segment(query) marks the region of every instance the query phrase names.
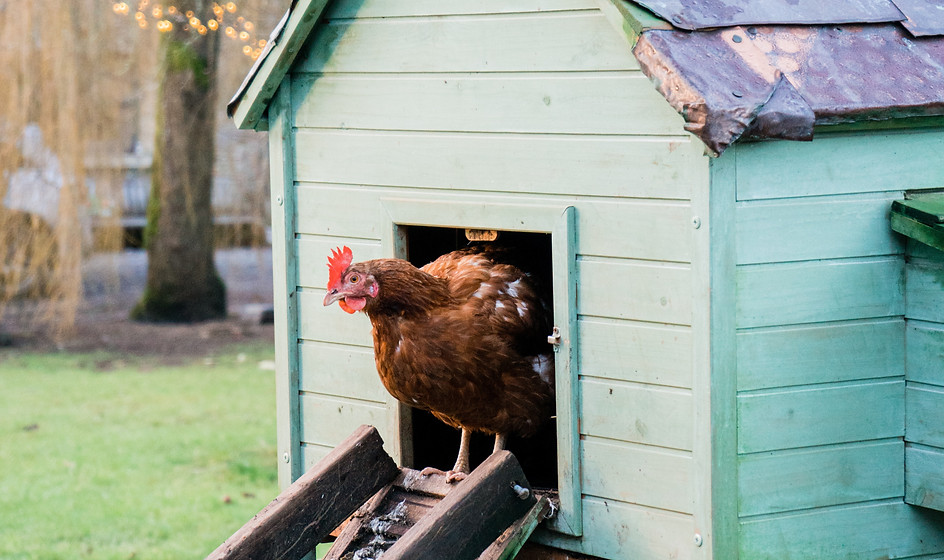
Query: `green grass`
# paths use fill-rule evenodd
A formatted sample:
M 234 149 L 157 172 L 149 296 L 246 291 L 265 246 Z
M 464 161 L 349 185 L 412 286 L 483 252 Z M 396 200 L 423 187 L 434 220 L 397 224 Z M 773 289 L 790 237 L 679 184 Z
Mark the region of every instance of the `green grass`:
M 183 366 L 155 366 L 153 359 L 101 354 L 0 354 L 0 559 L 180 559 L 205 557 L 278 493 L 276 472 L 274 372 L 259 368 L 259 362 L 272 359 L 271 345 L 227 349 L 210 361 L 201 358 Z

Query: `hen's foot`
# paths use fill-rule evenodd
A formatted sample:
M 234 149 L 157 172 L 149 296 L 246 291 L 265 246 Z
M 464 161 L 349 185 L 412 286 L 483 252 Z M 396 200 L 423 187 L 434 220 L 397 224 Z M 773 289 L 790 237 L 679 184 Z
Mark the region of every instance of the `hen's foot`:
M 421 476 L 426 477 L 433 475 L 440 475 L 446 477 L 446 482 L 452 484 L 464 480 L 468 475 L 468 473 L 454 470 L 445 471 L 432 467 L 425 467 L 420 473 Z

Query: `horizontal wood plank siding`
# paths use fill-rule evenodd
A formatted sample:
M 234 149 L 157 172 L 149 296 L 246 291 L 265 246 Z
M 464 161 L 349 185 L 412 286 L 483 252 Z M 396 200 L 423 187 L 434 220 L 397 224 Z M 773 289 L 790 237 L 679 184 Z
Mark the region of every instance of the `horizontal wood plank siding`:
M 944 511 L 944 449 L 937 447 L 931 447 L 909 443 L 906 447 L 905 455 L 906 481 L 906 490 L 905 499 L 907 503 L 926 508 L 930 508 L 939 511 Z
M 889 206 L 909 189 L 944 185 L 944 172 L 913 164 L 944 148 L 944 131 L 923 131 L 820 135 L 813 143 L 775 142 L 736 145 L 737 364 L 738 476 L 741 558 L 904 558 L 944 552 L 944 519 L 915 511 L 902 502 L 907 494 L 930 489 L 925 479 L 907 482 L 905 420 L 936 397 L 933 391 L 918 392 L 905 377 L 911 367 L 924 380 L 930 375 L 926 360 L 909 354 L 916 348 L 932 356 L 944 350 L 938 343 L 935 309 L 920 311 L 923 323 L 904 320 L 915 305 L 926 308 L 932 299 L 927 271 L 904 267 L 905 242 L 889 229 Z
M 692 558 L 693 509 L 692 314 L 692 192 L 708 181 L 708 159 L 701 144 L 683 130 L 683 123 L 639 69 L 625 36 L 614 28 L 595 0 L 428 1 L 357 0 L 333 2 L 292 71 L 295 162 L 296 240 L 304 458 L 317 457 L 354 418 L 387 423 L 380 385 L 372 364 L 370 326 L 365 317 L 322 306 L 327 278 L 326 256 L 334 246 L 350 245 L 357 260 L 386 256 L 381 242 L 390 219 L 383 202 L 421 200 L 441 204 L 446 214 L 462 203 L 456 226 L 483 227 L 490 219 L 506 224 L 525 204 L 576 208 L 577 367 L 579 374 L 580 448 L 583 491 L 584 538 L 573 539 L 545 531 L 537 540 L 605 558 Z

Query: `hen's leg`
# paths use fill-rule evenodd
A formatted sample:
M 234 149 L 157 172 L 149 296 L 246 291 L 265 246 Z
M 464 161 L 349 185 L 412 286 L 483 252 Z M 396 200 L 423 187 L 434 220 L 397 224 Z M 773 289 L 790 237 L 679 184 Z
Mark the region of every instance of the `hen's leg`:
M 455 464 L 452 470 L 445 472 L 433 467 L 426 467 L 419 473 L 423 476 L 428 476 L 432 474 L 438 474 L 445 475 L 447 483 L 457 482 L 465 479 L 469 472 L 469 456 L 471 435 L 471 431 L 463 428 L 461 434 L 459 453 Z
M 506 439 L 506 434 L 501 433 L 497 433 L 495 437 L 495 441 L 492 454 L 505 449 Z

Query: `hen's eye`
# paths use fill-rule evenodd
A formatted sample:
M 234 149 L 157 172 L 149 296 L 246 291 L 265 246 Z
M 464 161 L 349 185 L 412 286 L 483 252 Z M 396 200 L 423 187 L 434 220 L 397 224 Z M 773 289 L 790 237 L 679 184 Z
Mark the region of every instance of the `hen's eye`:
M 356 273 L 349 278 L 349 280 L 351 283 L 355 283 L 359 282 L 360 279 L 358 275 Z

